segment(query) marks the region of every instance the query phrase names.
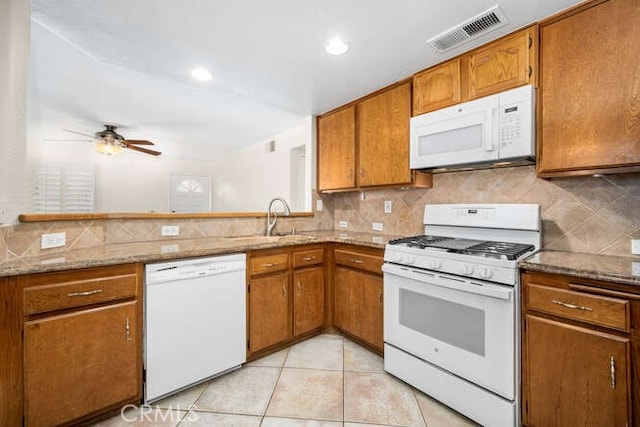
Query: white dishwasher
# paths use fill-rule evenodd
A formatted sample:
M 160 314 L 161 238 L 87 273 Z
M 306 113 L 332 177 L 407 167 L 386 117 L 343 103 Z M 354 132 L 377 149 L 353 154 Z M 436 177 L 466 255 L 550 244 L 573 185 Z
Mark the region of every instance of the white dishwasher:
M 145 378 L 145 403 L 152 402 L 182 389 L 238 367 L 246 361 L 246 301 L 245 286 L 246 256 L 244 253 L 204 258 L 191 259 L 145 265 L 145 331 L 144 352 Z

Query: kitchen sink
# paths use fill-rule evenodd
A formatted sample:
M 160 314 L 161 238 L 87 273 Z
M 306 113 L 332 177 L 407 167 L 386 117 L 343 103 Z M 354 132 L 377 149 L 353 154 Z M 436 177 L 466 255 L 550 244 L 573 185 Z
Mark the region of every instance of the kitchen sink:
M 312 236 L 293 234 L 286 234 L 284 235 L 277 235 L 269 236 L 259 235 L 249 236 L 229 237 L 228 239 L 235 241 L 249 241 L 254 242 L 257 244 L 263 243 L 294 242 L 299 242 L 304 243 L 315 238 Z

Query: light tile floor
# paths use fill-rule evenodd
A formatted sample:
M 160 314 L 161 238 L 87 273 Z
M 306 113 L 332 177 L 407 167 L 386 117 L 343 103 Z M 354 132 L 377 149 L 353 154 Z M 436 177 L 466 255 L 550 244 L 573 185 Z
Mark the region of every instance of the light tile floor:
M 446 427 L 472 426 L 476 424 L 383 371 L 383 358 L 341 336 L 324 334 L 315 337 L 284 350 L 247 364 L 240 369 L 187 390 L 149 406 L 129 409 L 122 414 L 97 424 L 95 426 L 173 426 L 274 427 L 362 427 L 389 426 Z

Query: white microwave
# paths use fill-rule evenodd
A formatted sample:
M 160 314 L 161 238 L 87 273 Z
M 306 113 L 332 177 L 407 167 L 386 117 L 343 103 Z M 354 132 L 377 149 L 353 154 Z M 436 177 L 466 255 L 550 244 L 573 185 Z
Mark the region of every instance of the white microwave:
M 436 171 L 484 166 L 504 166 L 512 164 L 533 163 L 535 156 L 535 91 L 531 84 L 497 94 L 420 115 L 410 119 L 410 169 L 432 169 Z

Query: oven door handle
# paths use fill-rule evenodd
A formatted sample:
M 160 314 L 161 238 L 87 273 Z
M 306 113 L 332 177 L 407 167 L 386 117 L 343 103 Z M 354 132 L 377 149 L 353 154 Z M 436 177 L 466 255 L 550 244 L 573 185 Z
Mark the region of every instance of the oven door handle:
M 490 284 L 484 284 L 473 282 L 460 278 L 455 278 L 444 275 L 440 273 L 434 273 L 396 265 L 388 264 L 383 264 L 382 268 L 383 272 L 406 278 L 435 286 L 488 297 L 504 300 L 511 300 L 514 289 L 506 286 Z

